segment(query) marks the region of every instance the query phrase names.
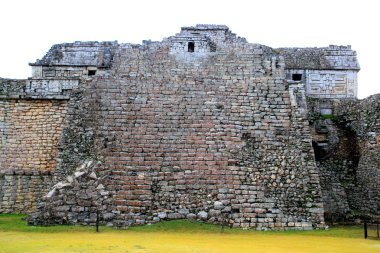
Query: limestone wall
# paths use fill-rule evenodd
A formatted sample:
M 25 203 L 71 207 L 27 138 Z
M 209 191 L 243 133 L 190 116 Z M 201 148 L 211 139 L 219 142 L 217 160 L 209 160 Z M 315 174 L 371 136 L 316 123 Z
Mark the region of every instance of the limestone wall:
M 355 185 L 354 192 L 351 196 L 351 204 L 353 209 L 365 214 L 380 215 L 380 161 L 379 157 L 380 147 L 380 95 L 378 94 L 362 100 L 356 101 L 341 101 L 336 108 L 336 113 L 340 122 L 351 129 L 356 133 L 358 139 L 360 158 L 355 176 L 357 180 Z
M 29 64 L 32 66 L 61 66 L 82 67 L 86 66 L 101 67 L 109 67 L 112 61 L 113 55 L 113 48 L 119 44 L 116 42 L 99 42 L 95 41 L 87 42 L 80 42 L 78 41 L 73 43 L 66 43 L 53 45 L 51 48 L 41 60 L 37 59 L 35 63 Z
M 0 158 L 3 174 L 2 187 L 11 191 L 3 196 L 5 210 L 24 211 L 17 200 L 20 192 L 43 193 L 45 188 L 36 188 L 36 174 L 42 175 L 47 186 L 58 180 L 65 183 L 57 184 L 50 189 L 59 189 L 57 195 L 44 203 L 51 209 L 40 208 L 34 217 L 46 217 L 51 222 L 92 224 L 96 206 L 92 203 L 98 193 L 107 192 L 107 200 L 101 210 L 115 226 L 128 226 L 181 218 L 198 219 L 210 222 L 227 222 L 234 227 L 250 227 L 258 229 L 310 229 L 323 226 L 323 207 L 319 178 L 311 142 L 311 135 L 306 115 L 306 92 L 303 86 L 285 81 L 285 60 L 276 50 L 257 44 L 250 44 L 229 31 L 226 26 L 200 25 L 196 27 L 184 27 L 180 33 L 161 42 L 146 41 L 141 45 L 109 43 L 74 43 L 54 45 L 44 58 L 33 64 L 34 74 L 18 92 L 8 93 L 1 97 L 2 141 Z M 96 166 L 85 172 L 75 169 L 86 160 L 101 161 Z M 50 173 L 54 175 L 50 180 L 44 178 Z M 102 177 L 95 180 L 92 173 Z M 36 207 L 27 205 L 28 211 Z M 100 182 L 104 188 L 98 191 Z M 31 223 L 40 223 L 37 218 Z M 33 179 L 27 182 L 29 174 Z
M 379 129 L 380 125 L 379 120 L 380 116 L 379 99 L 379 95 L 375 95 L 362 100 L 351 99 L 347 100 L 315 99 L 308 99 L 309 119 L 311 122 L 313 138 L 313 142 L 315 150 L 318 168 L 320 172 L 321 184 L 325 209 L 327 215 L 336 219 L 340 218 L 345 219 L 355 217 L 359 215 L 379 215 L 379 198 L 380 194 L 379 187 Z
M 212 222 L 219 222 L 226 218 L 231 225 L 261 229 L 310 229 L 323 223 L 323 209 L 308 125 L 304 112 L 296 102 L 292 105 L 289 88 L 284 79 L 283 63 L 270 48 L 251 44 L 230 44 L 229 51 L 221 52 L 186 52 L 174 55 L 170 51 L 171 41 L 160 43 L 150 43 L 142 46 L 122 45 L 114 56 L 113 77 L 97 77 L 82 84 L 81 89 L 75 91 L 68 105 L 68 127 L 63 130 L 62 151 L 59 156 L 62 162 L 57 174 L 63 179 L 86 158 L 92 157 L 102 161 L 102 174 L 108 173 L 104 185 L 114 198 L 113 206 L 108 206 L 106 211 L 115 213 L 114 223 L 127 225 L 151 222 L 168 219 L 197 217 Z M 297 90 L 292 96 L 305 103 L 305 93 Z M 69 209 L 66 217 L 72 217 Z
M 67 91 L 72 89 L 78 87 L 79 83 L 79 79 L 34 79 L 27 80 L 27 84 L 25 90 L 28 93 L 40 94 L 44 96 L 49 95 L 61 94 L 67 92 Z
M 42 197 L 51 186 L 55 169 L 57 165 L 58 143 L 61 137 L 62 129 L 66 111 L 66 101 L 62 100 L 51 100 L 15 99 L 26 95 L 26 80 L 21 80 L 17 82 L 2 79 L 0 83 L 0 90 L 2 90 L 4 95 L 0 97 L 0 212 L 30 212 L 35 210 L 36 206 L 37 200 Z
M 50 80 L 59 80 L 62 82 L 68 79 L 70 80 L 74 80 L 78 82 L 81 78 L 85 77 L 89 77 L 93 75 L 106 75 L 107 71 L 107 68 L 99 68 L 95 66 L 53 66 L 55 67 L 47 66 L 32 66 L 32 79 L 49 81 Z
M 6 79 L 0 78 L 0 98 L 4 99 L 5 98 L 6 98 L 12 94 L 16 93 L 20 93 L 24 91 L 25 89 L 26 80 L 24 79 Z
M 66 111 L 65 101 L 33 100 L 12 100 L 0 100 L 0 121 L 1 139 L 0 152 L 1 172 L 26 171 L 54 172 L 56 165 L 57 145 L 60 138 L 64 119 Z
M 21 174 L 0 173 L 0 213 L 28 213 L 32 212 L 36 210 L 38 201 L 46 194 L 53 185 L 54 177 L 45 172 L 45 173 L 37 171 L 32 172 L 28 171 L 16 171 Z
M 357 96 L 357 71 L 347 70 L 313 70 L 287 69 L 287 79 L 293 80 L 294 74 L 298 74 L 302 75 L 302 79 L 300 81 L 304 83 L 306 88 L 307 97 L 322 98 L 322 99 L 329 98 L 337 99 L 356 98 Z
M 306 92 L 308 97 L 326 99 L 324 98 L 337 99 L 356 98 L 358 85 L 357 78 L 357 74 L 360 69 L 356 56 L 356 52 L 351 49 L 351 46 L 340 46 L 330 45 L 329 47 L 319 48 L 280 48 L 278 50 L 285 60 L 287 76 L 287 79 L 304 83 L 306 87 Z

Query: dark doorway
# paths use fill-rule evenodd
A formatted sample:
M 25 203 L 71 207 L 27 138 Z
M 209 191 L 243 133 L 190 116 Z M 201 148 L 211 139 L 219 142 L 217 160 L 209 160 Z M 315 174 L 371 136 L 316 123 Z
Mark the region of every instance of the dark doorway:
M 188 42 L 188 52 L 194 52 L 195 45 L 194 42 Z

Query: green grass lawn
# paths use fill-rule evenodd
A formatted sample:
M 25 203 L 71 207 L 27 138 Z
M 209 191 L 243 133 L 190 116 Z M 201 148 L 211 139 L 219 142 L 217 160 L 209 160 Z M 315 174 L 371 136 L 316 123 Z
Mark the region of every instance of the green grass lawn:
M 43 227 L 27 226 L 22 215 L 0 215 L 0 253 L 34 252 L 38 253 L 49 252 L 121 252 L 136 253 L 140 252 L 163 253 L 227 253 L 262 252 L 266 253 L 277 252 L 293 253 L 310 252 L 340 252 L 349 253 L 364 252 L 368 253 L 375 252 L 380 252 L 380 240 L 363 240 L 363 231 L 361 227 L 335 227 L 328 230 L 300 231 L 260 231 L 225 228 L 222 234 L 219 226 L 183 220 L 163 222 L 157 224 L 130 228 L 126 230 L 115 230 L 103 226 L 97 234 L 94 227 L 74 226 L 59 226 Z

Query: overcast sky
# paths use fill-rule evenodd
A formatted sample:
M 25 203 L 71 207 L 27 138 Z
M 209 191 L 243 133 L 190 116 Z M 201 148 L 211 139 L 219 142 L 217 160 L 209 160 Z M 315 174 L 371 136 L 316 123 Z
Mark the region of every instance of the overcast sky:
M 378 0 L 341 0 L 259 0 L 217 0 L 213 1 L 209 0 L 137 0 L 131 1 L 119 0 L 1 0 L 0 5 L 0 31 L 1 35 L 0 46 L 0 78 L 28 78 L 31 74 L 29 63 L 43 57 L 53 44 L 78 41 L 117 41 L 121 43 L 140 43 L 144 39 L 159 40 L 179 32 L 181 26 L 191 26 L 197 24 L 225 24 L 237 35 L 245 38 L 251 43 L 258 43 L 273 47 L 324 47 L 331 44 L 340 45 L 350 45 L 357 51 L 361 70 L 359 74 L 359 99 L 380 92 L 380 84 L 377 65 L 380 58 L 380 39 L 379 33 L 380 17 Z

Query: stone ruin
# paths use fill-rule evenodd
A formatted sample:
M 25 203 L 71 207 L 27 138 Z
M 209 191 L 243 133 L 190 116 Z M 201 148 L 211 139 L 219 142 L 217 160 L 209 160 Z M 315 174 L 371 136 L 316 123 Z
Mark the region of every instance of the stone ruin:
M 379 215 L 379 96 L 374 96 L 362 101 L 357 100 L 357 74 L 360 68 L 354 51 L 348 46 L 331 46 L 323 48 L 272 48 L 257 44 L 252 44 L 234 34 L 225 25 L 198 25 L 194 27 L 182 27 L 181 32 L 160 42 L 144 41 L 141 45 L 112 42 L 77 42 L 54 45 L 42 59 L 31 64 L 33 76 L 25 80 L 0 79 L 0 213 L 16 212 L 29 213 L 29 224 L 96 224 L 96 213 L 100 212 L 100 222 L 116 228 L 157 222 L 169 219 L 195 219 L 213 223 L 227 223 L 235 227 L 262 229 L 310 229 L 324 226 L 325 218 L 338 217 L 346 220 L 358 214 Z
M 96 174 L 96 168 L 100 164 L 90 160 L 84 163 L 76 169 L 72 176 L 68 176 L 65 180 L 61 181 L 54 185 L 46 195 L 41 198 L 37 205 L 38 212 L 30 215 L 30 223 L 35 224 L 49 225 L 56 224 L 76 224 L 81 221 L 84 224 L 96 225 L 98 212 L 102 213 L 102 221 L 106 221 L 115 216 L 111 213 L 107 214 L 103 211 L 106 210 L 106 206 L 112 203 L 112 199 L 109 192 L 105 190 L 105 186 L 101 182 L 105 179 Z

